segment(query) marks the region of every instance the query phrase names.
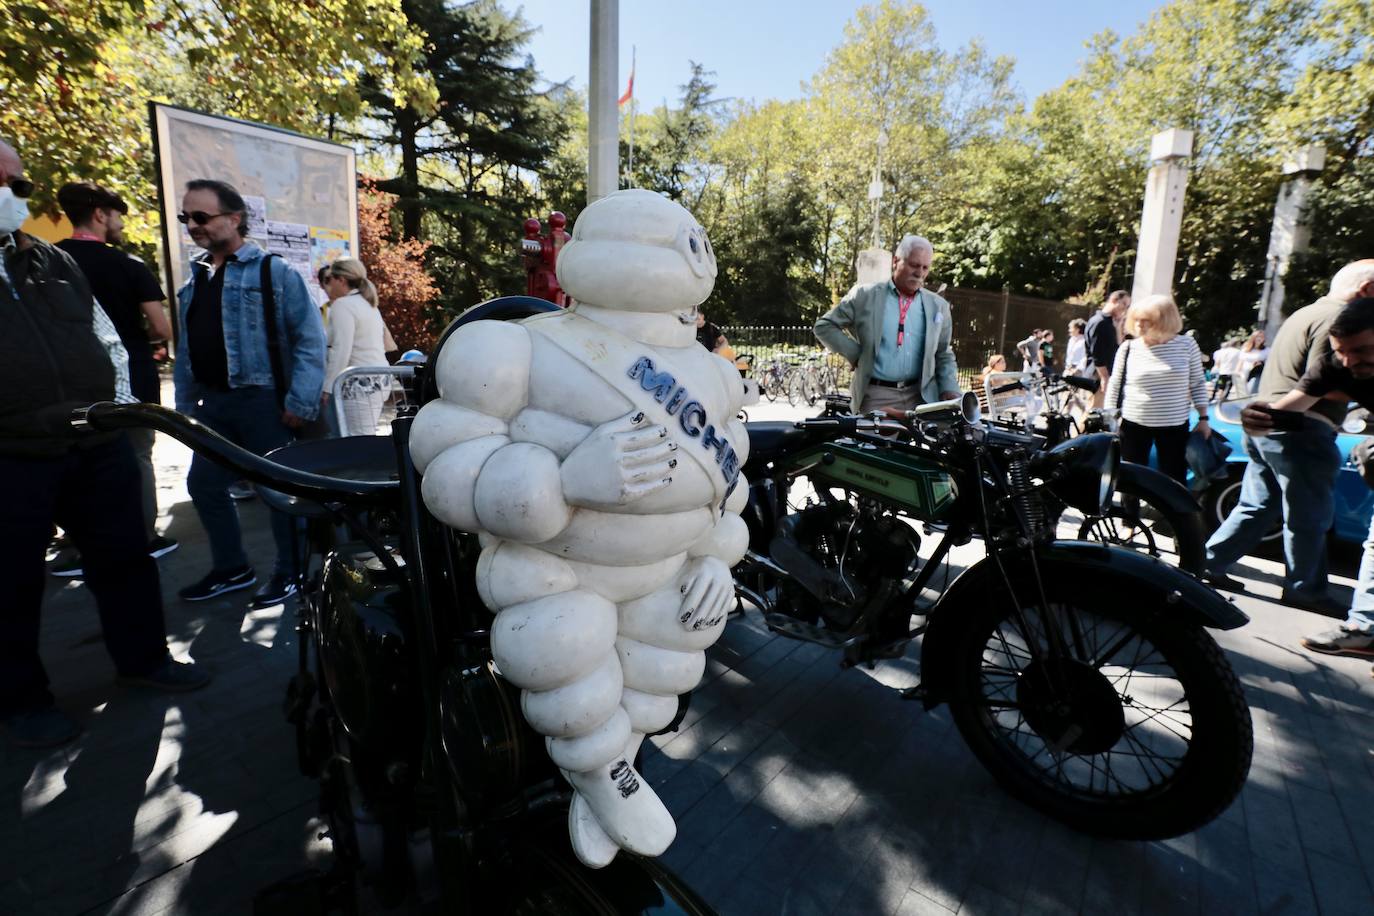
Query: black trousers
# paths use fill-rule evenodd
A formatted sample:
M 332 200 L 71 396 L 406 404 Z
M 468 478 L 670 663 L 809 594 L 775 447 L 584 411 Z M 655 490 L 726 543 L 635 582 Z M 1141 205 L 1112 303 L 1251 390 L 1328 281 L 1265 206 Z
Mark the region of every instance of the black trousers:
M 12 564 L 11 571 L 0 577 L 0 717 L 52 705 L 53 699 L 39 654 L 40 610 L 46 579 L 44 555 L 56 521 L 80 548 L 86 584 L 95 600 L 107 649 L 119 674 L 137 676 L 151 672 L 168 658 L 159 577 L 154 560 L 148 556 L 141 499 L 141 476 L 133 450 L 123 434 L 113 441 L 70 451 L 62 457 L 41 459 L 0 457 L 0 554 Z
M 1176 426 L 1162 427 L 1143 426 L 1123 419 L 1120 424 L 1119 433 L 1122 460 L 1140 464 L 1148 464 L 1151 448 L 1155 449 L 1158 468 L 1164 473 L 1186 486 L 1188 469 L 1186 455 L 1186 447 L 1190 429 L 1187 422 Z

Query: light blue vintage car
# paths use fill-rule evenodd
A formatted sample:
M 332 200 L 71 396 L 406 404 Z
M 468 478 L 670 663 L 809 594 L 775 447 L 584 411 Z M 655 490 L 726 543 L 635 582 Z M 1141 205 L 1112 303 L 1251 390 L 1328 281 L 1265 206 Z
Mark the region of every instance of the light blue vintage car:
M 1364 483 L 1349 455 L 1357 444 L 1374 432 L 1374 417 L 1360 407 L 1350 413 L 1337 440 L 1343 462 L 1335 488 L 1335 514 L 1332 533 L 1335 538 L 1358 544 L 1366 539 L 1374 509 L 1374 492 Z M 1205 523 L 1209 533 L 1218 527 L 1238 501 L 1242 476 L 1247 462 L 1240 419 L 1241 409 L 1254 398 L 1248 396 L 1212 405 L 1211 425 L 1214 432 L 1225 437 L 1233 449 L 1227 459 L 1228 473 L 1225 479 L 1217 480 L 1198 496 L 1203 506 Z M 1277 525 L 1265 542 L 1275 541 L 1281 534 Z

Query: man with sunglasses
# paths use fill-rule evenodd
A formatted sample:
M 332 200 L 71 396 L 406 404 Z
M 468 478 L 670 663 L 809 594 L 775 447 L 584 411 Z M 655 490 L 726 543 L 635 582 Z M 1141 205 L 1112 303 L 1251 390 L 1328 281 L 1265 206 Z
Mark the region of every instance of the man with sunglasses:
M 157 568 L 145 548 L 139 469 L 125 434 L 77 432 L 69 422 L 72 409 L 114 399 L 116 370 L 95 326 L 97 307 L 81 269 L 64 251 L 20 232 L 33 184 L 22 177 L 23 165 L 14 149 L 0 140 L 0 307 L 8 318 L 0 342 L 0 552 L 12 566 L 0 580 L 0 725 L 13 743 L 30 747 L 55 746 L 74 739 L 80 726 L 56 708 L 39 655 L 40 608 L 45 584 L 44 555 L 54 522 L 63 526 L 83 553 L 86 582 L 98 608 L 105 644 L 122 682 L 170 690 L 192 690 L 207 684 L 210 676 L 193 664 L 176 662 L 168 655 Z
M 279 257 L 272 257 L 248 238 L 248 211 L 242 196 L 228 183 L 205 179 L 188 182 L 179 219 L 206 256 L 192 263 L 190 275 L 177 294 L 180 321 L 177 358 L 174 368 L 176 408 L 259 455 L 289 442 L 297 430 L 318 414 L 323 384 L 326 346 L 322 321 L 301 277 Z M 213 568 L 204 578 L 180 591 L 182 600 L 201 601 L 254 585 L 257 577 L 244 552 L 237 511 L 228 492 L 235 476 L 198 455 L 193 457 L 186 485 L 210 542 Z M 273 575 L 251 600 L 250 607 L 261 608 L 281 603 L 296 591 L 297 549 L 294 519 L 273 511 L 271 521 L 277 556 Z

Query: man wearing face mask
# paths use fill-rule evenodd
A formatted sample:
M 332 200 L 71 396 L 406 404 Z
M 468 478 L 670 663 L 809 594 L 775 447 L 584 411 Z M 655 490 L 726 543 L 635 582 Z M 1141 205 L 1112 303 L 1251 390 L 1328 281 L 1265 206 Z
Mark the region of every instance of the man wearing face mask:
M 934 258 L 932 243 L 921 237 L 909 234 L 902 239 L 893 255 L 891 280 L 855 287 L 828 313 L 816 322 L 813 333 L 824 346 L 843 357 L 855 368 L 851 389 L 852 404 L 859 412 L 888 411 L 898 415 L 923 403 L 959 397 L 956 360 L 951 347 L 952 333 L 950 304 L 924 285 Z
M 56 709 L 39 653 L 40 608 L 45 583 L 44 554 L 54 522 L 63 526 L 83 553 L 87 585 L 97 604 L 105 643 L 121 682 L 169 690 L 191 690 L 205 685 L 210 677 L 195 664 L 174 662 L 167 652 L 158 573 L 143 539 L 139 470 L 127 438 L 122 433 L 77 432 L 69 422 L 72 409 L 115 398 L 116 370 L 94 327 L 98 310 L 82 272 L 65 252 L 20 231 L 33 185 L 23 177 L 23 164 L 14 149 L 0 140 L 0 305 L 7 317 L 5 334 L 0 336 L 0 554 L 12 564 L 0 581 L 0 725 L 13 743 L 32 747 L 55 746 L 71 740 L 81 731 L 75 721 Z
M 319 411 L 325 371 L 325 336 L 320 314 L 300 276 L 283 261 L 248 240 L 248 211 L 242 196 L 228 183 L 204 179 L 188 182 L 179 219 L 186 226 L 192 241 L 208 254 L 192 264 L 190 275 L 177 294 L 180 328 L 174 375 L 177 410 L 193 417 L 258 455 L 285 444 Z M 213 567 L 203 579 L 179 592 L 184 601 L 200 601 L 252 586 L 257 580 L 243 547 L 237 512 L 227 491 L 235 476 L 196 454 L 193 458 L 186 483 L 195 509 L 210 539 Z M 277 553 L 273 575 L 255 594 L 249 606 L 259 608 L 280 604 L 295 592 L 297 568 L 295 522 L 290 516 L 274 511 L 270 520 Z

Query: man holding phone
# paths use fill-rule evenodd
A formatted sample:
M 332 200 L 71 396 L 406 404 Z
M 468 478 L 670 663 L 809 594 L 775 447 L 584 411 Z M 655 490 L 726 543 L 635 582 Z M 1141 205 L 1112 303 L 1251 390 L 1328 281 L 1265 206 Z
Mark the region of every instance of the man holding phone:
M 1307 372 L 1294 390 L 1272 405 L 1252 404 L 1243 411 L 1242 423 L 1251 436 L 1266 436 L 1293 424 L 1292 417 L 1303 418 L 1303 413 L 1325 399 L 1344 405 L 1352 401 L 1367 409 L 1374 409 L 1374 297 L 1353 301 L 1339 313 L 1328 329 L 1332 358 L 1320 362 Z M 1374 529 L 1372 525 L 1370 538 L 1366 540 L 1353 601 L 1345 622 L 1334 630 L 1302 640 L 1302 645 L 1311 650 L 1331 654 L 1374 657 Z
M 1310 371 L 1328 361 L 1331 352 L 1327 333 L 1338 314 L 1352 302 L 1374 297 L 1374 258 L 1349 263 L 1334 275 L 1329 294 L 1289 316 L 1276 335 L 1261 378 L 1259 401 L 1245 413 L 1247 428 L 1269 431 L 1268 435 L 1247 434 L 1244 445 L 1248 461 L 1238 504 L 1208 541 L 1206 578 L 1219 587 L 1241 590 L 1240 584 L 1225 574 L 1238 559 L 1256 546 L 1281 517 L 1286 570 L 1282 602 L 1291 606 L 1326 613 L 1344 610 L 1326 594 L 1325 538 L 1334 514 L 1333 492 L 1341 461 L 1334 437 L 1348 410 L 1345 400 L 1315 399 L 1300 418 L 1282 418 L 1291 428 L 1280 429 L 1261 407 L 1278 406 Z

